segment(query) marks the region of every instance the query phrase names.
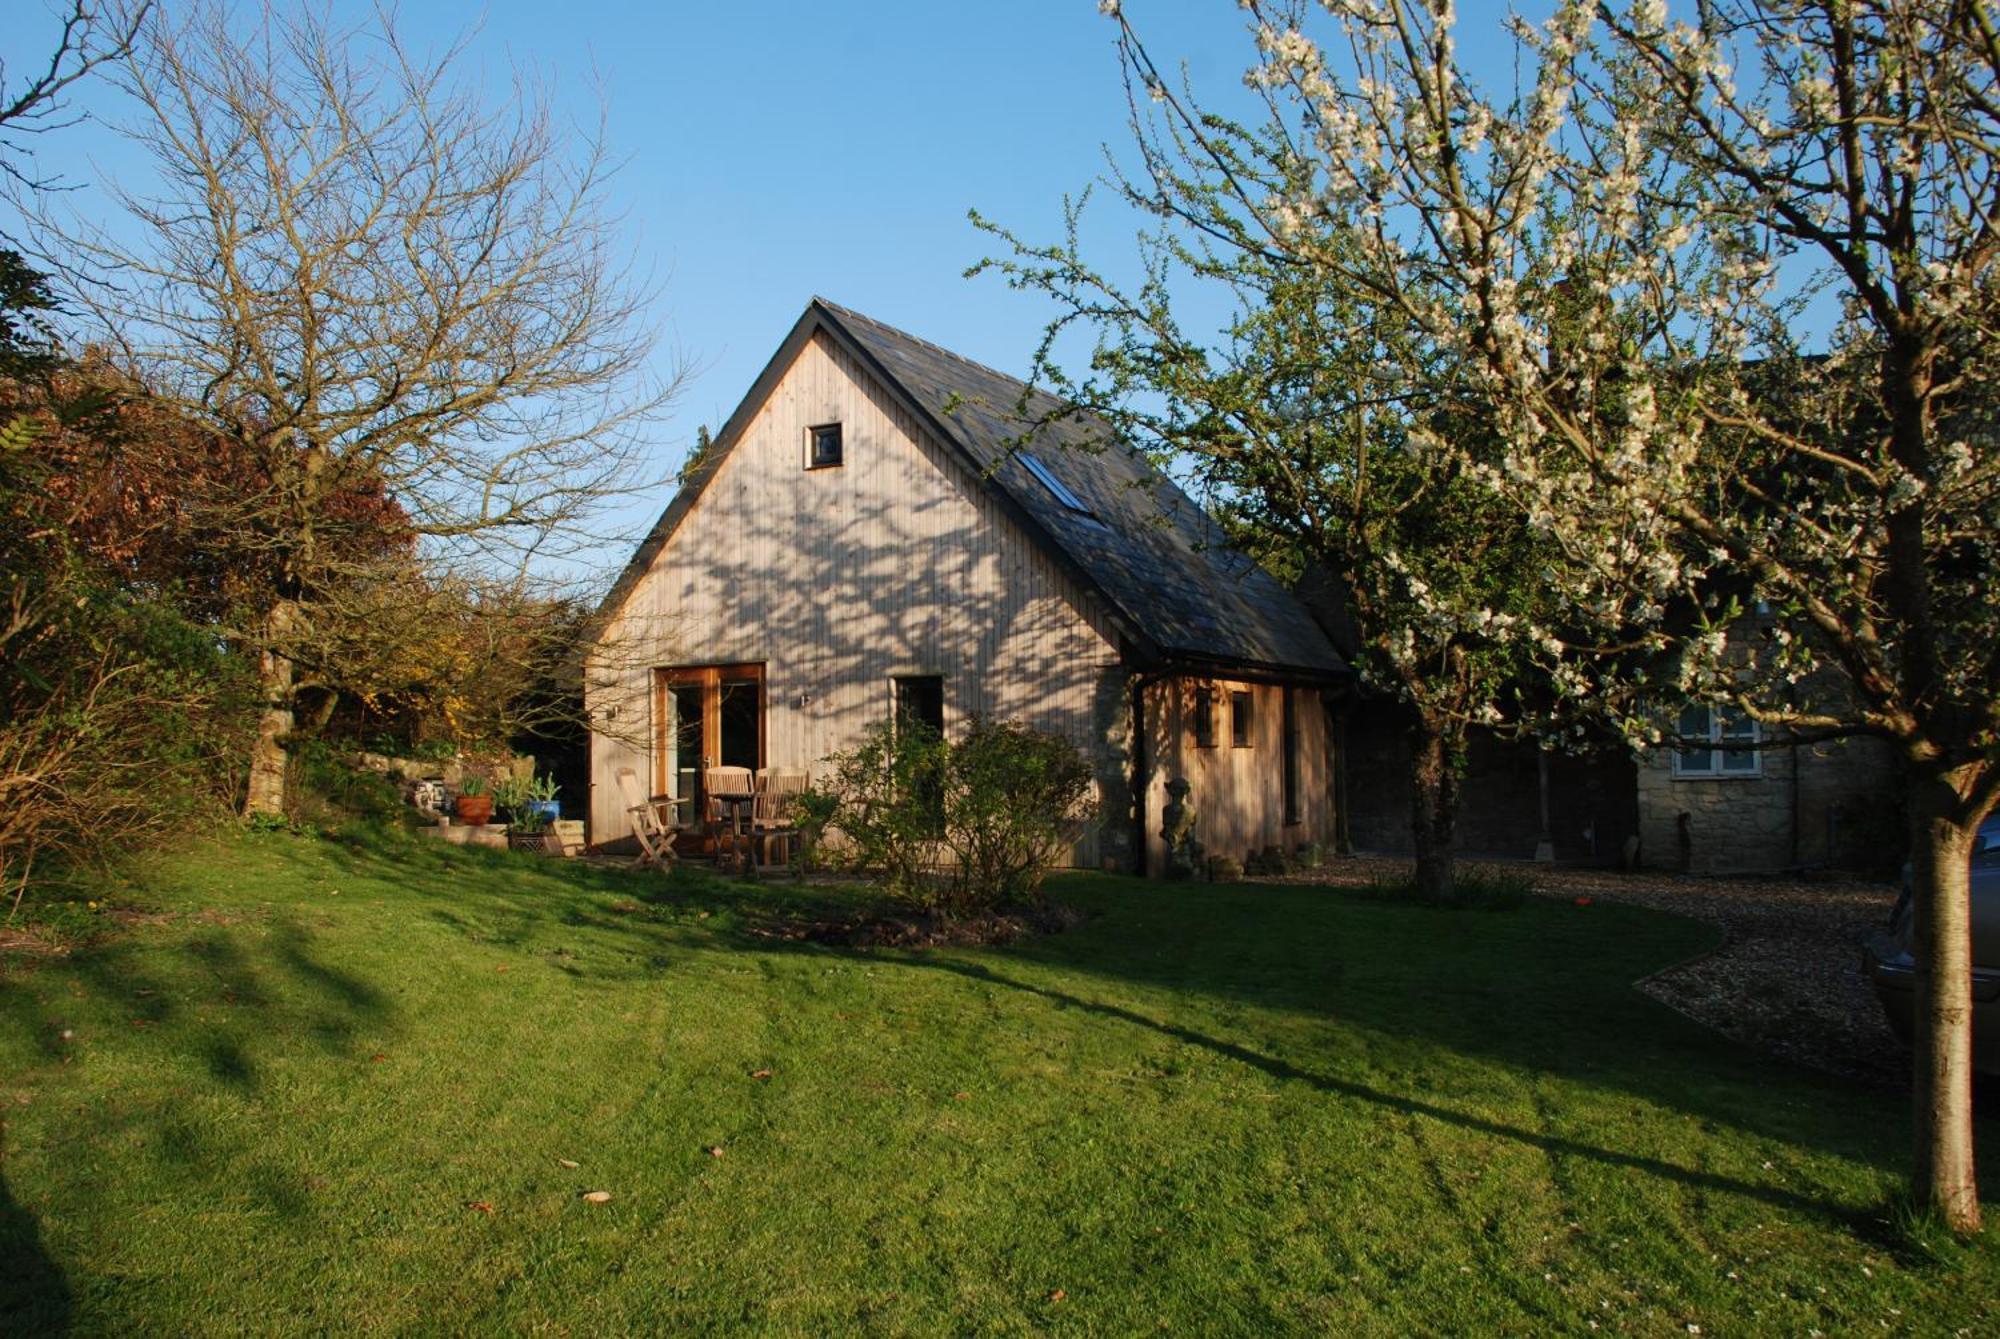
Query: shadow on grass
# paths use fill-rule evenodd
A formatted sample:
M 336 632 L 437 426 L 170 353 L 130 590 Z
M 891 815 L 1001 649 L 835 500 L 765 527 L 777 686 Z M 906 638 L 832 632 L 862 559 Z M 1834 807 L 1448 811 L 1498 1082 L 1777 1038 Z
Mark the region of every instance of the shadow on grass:
M 973 951 L 849 950 L 804 941 L 800 931 L 814 922 L 861 918 L 885 908 L 877 894 L 776 880 L 744 884 L 685 867 L 670 875 L 407 842 L 408 850 L 357 841 L 337 854 L 355 875 L 414 879 L 439 897 L 427 914 L 470 938 L 528 952 L 554 947 L 566 929 L 585 928 L 627 951 L 625 962 L 554 963 L 570 976 L 631 977 L 657 974 L 678 957 L 703 951 L 859 955 L 874 964 L 939 969 L 961 959 L 1058 975 L 1038 984 L 1013 971 L 991 979 L 1177 1034 L 1125 1006 L 1163 992 L 1335 1021 L 1639 1098 L 1698 1119 L 1793 1143 L 1895 1174 L 1908 1161 L 1904 1104 L 1752 1053 L 1640 996 L 1632 981 L 1714 945 L 1712 928 L 1639 909 L 1540 902 L 1506 912 L 1446 910 L 1312 887 L 1173 885 L 1091 875 L 1052 879 L 1052 893 L 1092 914 L 1091 923 L 1069 932 Z M 1225 1037 L 1193 1032 L 1188 1039 L 1271 1072 L 1311 1078 L 1316 1068 L 1261 1054 Z M 1069 984 L 1092 980 L 1113 983 L 1118 1004 L 1090 1006 Z M 1356 1084 L 1354 1095 L 1401 1101 Z M 1600 1162 L 1624 1157 L 1614 1149 L 1598 1149 Z M 1496 1127 L 1496 1136 L 1545 1137 Z
M 456 847 L 398 834 L 386 840 L 364 839 L 331 843 L 326 855 L 345 876 L 412 885 L 423 894 L 417 914 L 475 944 L 545 956 L 561 951 L 579 929 L 627 951 L 629 964 L 619 968 L 599 959 L 587 969 L 560 959 L 550 964 L 570 976 L 614 979 L 655 974 L 679 951 L 776 948 L 802 924 L 882 910 L 888 904 L 871 892 L 770 878 L 757 882 L 731 880 L 686 862 L 667 872 L 576 860 L 553 860 L 508 852 Z
M 1538 1149 L 1545 1154 L 1585 1160 L 1665 1180 L 1690 1188 L 1742 1196 L 1851 1230 L 1866 1230 L 1870 1224 L 1856 1213 L 1810 1197 L 1664 1161 L 1507 1124 L 1405 1095 L 1386 1093 L 1365 1084 L 1306 1069 L 1201 1031 L 1151 1018 L 1133 1010 L 1009 977 L 982 965 L 945 958 L 908 958 L 907 966 L 954 974 L 982 984 L 1017 991 L 1194 1045 L 1283 1081 L 1302 1083 L 1318 1091 Z
M 80 946 L 64 958 L 0 974 L 0 1025 L 11 1027 L 51 1064 L 68 1064 L 76 1050 L 122 1032 L 167 1053 L 200 1058 L 208 1078 L 241 1098 L 254 1095 L 259 1085 L 256 1045 L 283 1046 L 291 1036 L 311 1038 L 330 1053 L 345 1053 L 363 1028 L 378 1033 L 393 1022 L 390 1000 L 367 980 L 325 959 L 296 909 L 281 909 L 266 915 L 192 920 L 171 929 L 125 932 Z
M 19 1335 L 65 1334 L 70 1327 L 72 1297 L 65 1273 L 42 1246 L 37 1218 L 14 1201 L 4 1174 L 5 1146 L 0 1142 L 0 1333 Z

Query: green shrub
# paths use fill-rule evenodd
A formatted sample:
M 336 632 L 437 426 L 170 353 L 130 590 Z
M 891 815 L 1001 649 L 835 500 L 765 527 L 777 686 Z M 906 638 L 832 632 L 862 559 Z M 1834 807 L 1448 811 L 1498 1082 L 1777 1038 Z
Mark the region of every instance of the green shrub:
M 239 660 L 228 655 L 212 631 L 192 625 L 164 606 L 94 583 L 89 573 L 67 566 L 38 573 L 46 588 L 24 594 L 25 581 L 12 582 L 27 611 L 10 637 L 0 634 L 0 918 L 10 914 L 33 882 L 104 865 L 142 846 L 221 818 L 235 805 L 240 774 L 231 766 L 252 726 L 251 697 Z M 11 576 L 0 561 L 0 584 Z
M 1092 777 L 1087 762 L 1067 740 L 1022 725 L 974 719 L 962 741 L 954 744 L 923 728 L 879 726 L 855 749 L 835 757 L 827 820 L 847 838 L 846 857 L 852 865 L 879 873 L 891 893 L 930 909 L 960 915 L 1036 897 L 1046 867 L 1072 839 L 1085 819 Z
M 288 754 L 292 772 L 286 816 L 273 822 L 276 827 L 330 832 L 355 822 L 371 825 L 401 823 L 411 812 L 402 797 L 399 785 L 387 775 L 355 766 L 343 749 L 328 740 L 304 739 L 293 742 Z M 269 825 L 258 822 L 261 815 L 251 817 L 252 830 L 264 830 Z
M 955 896 L 972 905 L 993 905 L 1037 896 L 1045 868 L 1077 835 L 1091 787 L 1090 767 L 1077 749 L 1064 738 L 1012 723 L 991 723 L 975 717 L 964 740 L 948 751 L 942 784 L 944 841 L 954 855 Z
M 804 868 L 813 868 L 822 863 L 822 841 L 837 815 L 840 801 L 837 795 L 830 790 L 813 788 L 800 795 L 795 803 L 793 813 L 801 835 L 798 859 Z
M 921 903 L 928 902 L 934 881 L 927 878 L 931 845 L 937 833 L 937 818 L 930 802 L 934 781 L 949 746 L 938 735 L 922 727 L 897 730 L 886 723 L 870 731 L 858 747 L 834 756 L 828 790 L 834 801 L 831 823 L 847 840 L 842 856 L 848 866 L 877 873 L 892 894 Z

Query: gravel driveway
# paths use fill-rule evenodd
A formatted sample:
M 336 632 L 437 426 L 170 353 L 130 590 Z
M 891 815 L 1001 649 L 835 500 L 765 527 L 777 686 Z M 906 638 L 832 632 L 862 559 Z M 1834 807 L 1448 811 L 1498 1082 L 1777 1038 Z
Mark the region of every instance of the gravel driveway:
M 1737 1040 L 1797 1062 L 1871 1085 L 1908 1087 L 1909 1057 L 1890 1032 L 1860 965 L 1861 942 L 1885 922 L 1897 892 L 1890 884 L 1833 881 L 1729 880 L 1505 863 L 1491 868 L 1532 875 L 1539 895 L 1567 899 L 1584 896 L 1672 912 L 1721 926 L 1727 938 L 1716 952 L 1665 969 L 1635 983 L 1646 994 Z M 1351 886 L 1406 876 L 1410 862 L 1402 858 L 1359 856 L 1336 859 L 1322 869 L 1285 876 L 1284 882 Z

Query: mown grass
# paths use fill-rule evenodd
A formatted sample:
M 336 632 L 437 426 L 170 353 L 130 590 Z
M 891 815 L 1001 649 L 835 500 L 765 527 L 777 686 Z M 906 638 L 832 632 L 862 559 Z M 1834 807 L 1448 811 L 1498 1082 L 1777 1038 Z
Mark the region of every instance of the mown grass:
M 1536 901 L 1504 914 L 1470 914 L 1304 888 L 1169 886 L 1078 876 L 1054 890 L 1091 915 L 1081 928 L 1006 948 L 869 952 L 822 947 L 775 933 L 828 896 L 449 850 L 381 834 L 336 840 L 266 832 L 158 862 L 84 918 L 109 932 L 65 959 L 16 957 L 0 969 L 0 1332 L 681 1332 L 1588 1332 L 1996 1332 L 2000 1254 L 1990 1242 L 1920 1249 L 1890 1209 L 1906 1158 L 1905 1105 L 1739 1051 L 1630 990 L 1629 981 L 1710 943 L 1702 926 L 1634 909 Z

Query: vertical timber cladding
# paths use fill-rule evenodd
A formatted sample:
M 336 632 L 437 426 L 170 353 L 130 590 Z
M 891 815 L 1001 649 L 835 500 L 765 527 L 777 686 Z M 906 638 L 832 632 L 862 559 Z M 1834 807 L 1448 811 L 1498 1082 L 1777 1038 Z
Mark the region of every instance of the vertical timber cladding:
M 932 439 L 856 361 L 822 332 L 802 346 L 760 405 L 749 407 L 741 436 L 624 602 L 635 624 L 663 630 L 645 658 L 653 666 L 763 664 L 765 764 L 821 770 L 828 755 L 856 744 L 869 726 L 888 719 L 898 675 L 941 675 L 946 728 L 956 730 L 970 713 L 1015 720 L 1068 737 L 1100 771 L 1107 744 L 1096 720 L 1103 683 L 1120 676 L 1115 636 L 1099 609 L 1003 511 L 947 444 Z M 593 740 L 594 824 L 608 836 L 622 835 L 611 749 Z M 808 470 L 809 429 L 831 423 L 843 427 L 840 465 Z M 658 761 L 642 759 L 641 774 L 657 773 Z M 1076 856 L 1094 862 L 1094 842 Z
M 1149 775 L 1146 782 L 1147 869 L 1165 868 L 1165 843 L 1159 831 L 1168 781 L 1179 775 L 1189 780 L 1197 816 L 1197 835 L 1207 854 L 1238 858 L 1274 845 L 1290 853 L 1306 842 L 1331 850 L 1334 832 L 1327 716 L 1319 687 L 1184 676 L 1159 681 L 1146 689 L 1144 720 Z M 1287 785 L 1287 724 L 1292 728 L 1292 788 Z M 1212 728 L 1203 731 L 1197 718 L 1204 705 L 1212 714 Z M 1287 790 L 1291 788 L 1297 819 L 1287 812 Z

